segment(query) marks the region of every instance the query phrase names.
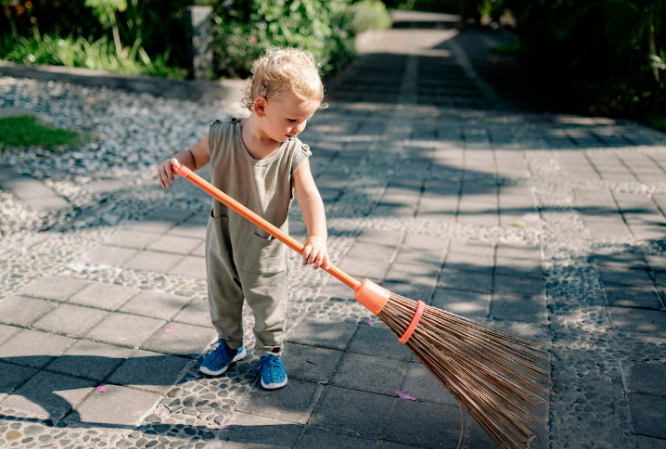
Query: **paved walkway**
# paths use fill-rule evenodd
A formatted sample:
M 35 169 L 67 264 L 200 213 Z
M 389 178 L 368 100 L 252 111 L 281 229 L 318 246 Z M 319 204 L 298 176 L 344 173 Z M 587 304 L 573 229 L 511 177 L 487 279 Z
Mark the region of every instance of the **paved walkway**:
M 488 47 L 511 39 L 508 34 L 456 29 L 445 15 L 408 17 L 391 30 L 368 37 L 360 44 L 364 53 L 331 88 L 330 108 L 317 114 L 302 139 L 313 146 L 313 168 L 327 207 L 332 262 L 356 277 L 376 280 L 394 292 L 544 341 L 552 356 L 550 407 L 533 448 L 666 448 L 666 383 L 666 263 L 664 238 L 666 221 L 666 135 L 631 122 L 540 113 L 539 94 L 507 82 L 521 76 L 510 59 L 489 54 Z M 220 379 L 199 375 L 197 366 L 215 337 L 206 312 L 203 245 L 209 199 L 182 180 L 167 192 L 158 186 L 150 169 L 127 189 L 100 179 L 97 200 L 63 213 L 45 229 L 21 232 L 0 241 L 0 447 L 293 448 L 297 449 L 372 448 L 405 449 L 457 447 L 461 427 L 459 407 L 381 323 L 356 303 L 348 289 L 324 273 L 300 267 L 296 255 L 291 260 L 290 326 L 285 358 L 291 380 L 286 388 L 266 393 L 250 371 L 257 358 L 253 351 Z M 464 449 L 494 447 L 468 416 L 462 425 Z M 1 187 L 34 208 L 13 176 L 21 167 L 2 170 Z M 305 227 L 297 207 L 291 214 L 293 235 L 303 240 Z M 396 390 L 415 395 L 417 402 L 397 398 Z M 246 311 L 244 316 L 248 337 L 253 317 Z

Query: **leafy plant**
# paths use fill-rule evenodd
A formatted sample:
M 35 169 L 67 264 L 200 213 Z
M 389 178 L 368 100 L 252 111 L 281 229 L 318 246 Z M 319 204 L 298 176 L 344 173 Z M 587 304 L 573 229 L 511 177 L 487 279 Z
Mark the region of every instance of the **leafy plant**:
M 571 98 L 578 99 L 581 109 L 596 114 L 611 114 L 637 118 L 666 110 L 666 85 L 660 63 L 666 48 L 666 0 L 559 0 L 555 1 L 529 0 L 503 0 L 518 20 L 518 30 L 521 40 L 520 55 L 524 65 L 534 70 L 534 76 L 549 82 Z
M 0 53 L 6 60 L 29 64 L 46 64 L 95 69 L 127 74 L 157 76 L 183 79 L 185 75 L 182 69 L 170 67 L 168 63 L 168 53 L 151 59 L 144 50 L 137 43 L 131 48 L 124 48 L 119 57 L 116 53 L 113 44 L 105 38 L 96 40 L 70 37 L 65 38 L 49 35 L 41 36 L 37 34 L 32 39 L 20 38 L 18 44 L 11 43 L 11 47 L 7 48 L 8 40 L 2 40 L 2 47 Z
M 379 0 L 362 0 L 350 6 L 351 21 L 352 27 L 355 33 L 359 33 L 370 30 L 383 30 L 391 27 L 392 23 L 392 19 L 384 4 Z
M 120 34 L 116 18 L 116 12 L 121 12 L 127 9 L 127 0 L 85 0 L 85 5 L 92 8 L 96 17 L 105 28 L 111 28 L 116 51 L 116 54 L 120 57 L 123 45 L 121 44 Z
M 187 6 L 191 5 L 193 0 L 4 0 L 0 0 L 0 39 L 12 35 L 12 27 L 16 28 L 15 41 L 22 37 L 30 39 L 37 32 L 42 35 L 82 37 L 88 40 L 96 41 L 104 37 L 113 43 L 116 55 L 129 51 L 136 45 L 140 46 L 152 60 L 168 55 L 170 67 L 185 67 L 187 62 L 186 38 L 183 20 Z M 104 6 L 108 1 L 111 5 L 114 14 L 112 16 Z M 114 18 L 118 32 L 116 34 L 111 23 Z
M 252 62 L 271 46 L 293 47 L 306 49 L 312 52 L 325 74 L 334 72 L 354 51 L 354 35 L 348 12 L 349 2 L 345 0 L 255 0 L 239 1 L 225 0 L 216 6 L 215 45 L 220 72 L 222 76 L 245 77 L 249 75 Z

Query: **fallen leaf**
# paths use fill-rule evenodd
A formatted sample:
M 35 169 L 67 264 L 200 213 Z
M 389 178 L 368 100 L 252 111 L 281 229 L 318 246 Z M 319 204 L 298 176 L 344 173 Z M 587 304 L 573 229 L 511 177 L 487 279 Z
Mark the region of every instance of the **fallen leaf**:
M 402 391 L 397 391 L 395 392 L 400 398 L 413 401 L 418 401 L 418 399 L 414 396 L 409 394 Z
M 521 220 L 519 220 L 511 223 L 512 228 L 513 227 L 520 228 L 525 228 L 526 226 L 525 222 Z
M 315 365 L 315 363 L 310 360 L 309 360 L 307 357 L 305 361 L 308 363 Z
M 175 331 L 173 330 L 175 330 L 173 326 L 172 326 L 170 327 L 169 327 L 165 329 L 165 333 L 171 333 Z
M 98 103 L 98 99 L 93 97 L 87 97 L 85 101 L 89 104 L 96 104 Z
M 105 385 L 103 384 L 101 384 L 97 386 L 96 389 L 98 392 L 103 393 L 105 392 Z

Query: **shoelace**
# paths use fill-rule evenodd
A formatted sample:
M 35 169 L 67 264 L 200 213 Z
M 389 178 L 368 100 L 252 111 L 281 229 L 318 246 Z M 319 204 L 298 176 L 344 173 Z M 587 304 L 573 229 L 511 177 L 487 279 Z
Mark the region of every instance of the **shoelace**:
M 265 366 L 270 370 L 272 376 L 272 369 L 280 369 L 280 362 L 279 358 L 271 355 L 266 355 L 260 359 L 253 369 L 252 372 L 256 374 L 260 372 L 261 368 Z
M 227 352 L 225 346 L 223 342 L 220 342 L 218 346 L 213 352 L 213 356 L 216 363 L 220 361 L 223 365 L 228 363 L 232 358 L 230 358 L 227 354 Z

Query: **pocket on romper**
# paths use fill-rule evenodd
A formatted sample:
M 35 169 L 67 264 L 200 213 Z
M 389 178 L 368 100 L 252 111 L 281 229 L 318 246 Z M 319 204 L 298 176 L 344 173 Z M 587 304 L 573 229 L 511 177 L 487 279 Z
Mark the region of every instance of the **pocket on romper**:
M 287 267 L 286 260 L 286 247 L 282 242 L 271 236 L 266 236 L 255 233 L 251 235 L 248 247 L 243 261 L 242 270 L 247 272 L 264 274 L 285 271 Z
M 230 248 L 231 242 L 229 241 L 227 227 L 228 229 L 228 217 L 224 215 L 215 216 L 212 210 L 211 211 L 207 225 L 206 236 L 206 244 L 207 250 L 216 254 L 220 253 L 222 247 Z

